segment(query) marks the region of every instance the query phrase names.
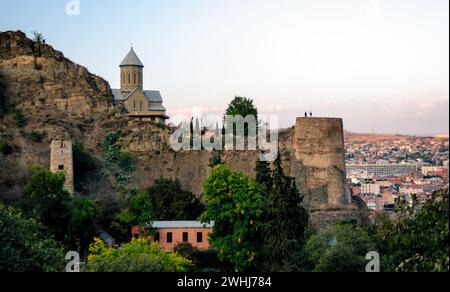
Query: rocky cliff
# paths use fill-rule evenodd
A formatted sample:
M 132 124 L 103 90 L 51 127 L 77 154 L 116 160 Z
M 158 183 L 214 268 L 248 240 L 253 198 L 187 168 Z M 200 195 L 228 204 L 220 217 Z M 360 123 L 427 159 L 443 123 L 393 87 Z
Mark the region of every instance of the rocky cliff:
M 174 152 L 169 146 L 171 132 L 169 128 L 131 120 L 124 116 L 121 104 L 115 104 L 108 82 L 92 74 L 85 68 L 72 62 L 48 45 L 32 41 L 21 32 L 0 32 L 0 96 L 6 97 L 6 114 L 0 121 L 0 150 L 6 142 L 10 147 L 0 152 L 0 197 L 4 199 L 14 199 L 22 194 L 29 167 L 33 163 L 49 167 L 51 140 L 69 140 L 82 142 L 100 163 L 103 158 L 100 142 L 112 131 L 123 132 L 120 142 L 124 149 L 131 151 L 138 167 L 131 177 L 131 184 L 143 189 L 148 187 L 161 176 L 179 179 L 184 188 L 201 195 L 203 183 L 211 170 L 208 166 L 212 154 L 205 151 Z M 298 119 L 295 126 L 280 132 L 280 151 L 284 168 L 288 175 L 294 176 L 305 199 L 306 206 L 313 212 L 313 223 L 319 226 L 338 220 L 358 217 L 357 208 L 351 201 L 345 179 L 344 149 L 342 119 Z M 257 156 L 256 151 L 229 151 L 224 153 L 223 159 L 233 170 L 245 172 L 253 177 Z M 87 194 L 93 197 L 116 195 L 108 177 L 99 173 L 91 181 Z M 17 111 L 23 116 L 19 124 Z
M 113 98 L 109 84 L 101 78 L 92 74 L 85 68 L 65 58 L 63 54 L 46 44 L 33 41 L 21 32 L 1 32 L 0 37 L 0 87 L 3 100 L 2 105 L 5 114 L 0 123 L 0 142 L 7 144 L 11 148 L 9 155 L 0 154 L 0 192 L 3 197 L 15 197 L 21 194 L 30 163 L 36 163 L 45 166 L 49 165 L 50 142 L 54 139 L 71 139 L 81 141 L 94 152 L 98 147 L 98 142 L 121 118 L 116 116 L 117 110 L 113 102 Z M 17 122 L 19 114 L 21 118 Z

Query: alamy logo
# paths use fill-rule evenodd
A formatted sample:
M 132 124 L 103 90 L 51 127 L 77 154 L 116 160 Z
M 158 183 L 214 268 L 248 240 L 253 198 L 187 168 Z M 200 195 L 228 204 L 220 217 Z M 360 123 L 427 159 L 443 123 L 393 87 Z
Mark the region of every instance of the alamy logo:
M 70 262 L 66 265 L 66 272 L 71 273 L 79 273 L 80 271 L 80 256 L 78 252 L 77 252 L 72 251 L 67 253 L 65 259 Z
M 278 156 L 278 116 L 271 116 L 267 118 L 264 116 L 260 116 L 258 121 L 251 115 L 244 117 L 239 115 L 235 116 L 225 116 L 222 120 L 220 117 L 212 115 L 205 117 L 198 115 L 190 119 L 184 116 L 177 116 L 176 119 L 184 121 L 174 132 L 171 138 L 170 143 L 172 148 L 175 152 L 184 151 L 199 151 L 203 150 L 208 151 L 220 151 L 224 150 L 229 151 L 260 151 L 260 160 L 265 161 L 275 161 Z M 205 122 L 216 126 L 208 128 L 204 126 Z
M 81 7 L 80 4 L 80 0 L 70 0 L 66 3 L 65 10 L 66 14 L 69 16 L 79 16 L 80 14 Z
M 367 264 L 366 268 L 366 272 L 371 273 L 379 273 L 380 271 L 380 256 L 378 252 L 372 251 L 373 252 L 369 252 L 366 256 L 366 260 L 371 261 Z

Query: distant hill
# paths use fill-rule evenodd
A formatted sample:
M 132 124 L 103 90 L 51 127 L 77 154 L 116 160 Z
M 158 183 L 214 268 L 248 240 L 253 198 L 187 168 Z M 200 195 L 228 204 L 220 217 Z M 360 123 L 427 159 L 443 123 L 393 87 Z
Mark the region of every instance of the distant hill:
M 374 142 L 379 141 L 387 141 L 404 139 L 407 140 L 417 139 L 419 137 L 423 138 L 426 137 L 438 139 L 449 139 L 449 134 L 429 135 L 430 136 L 425 135 L 415 136 L 413 135 L 395 134 L 369 133 L 356 133 L 349 131 L 345 131 L 344 135 L 347 142 L 358 141 L 370 141 Z

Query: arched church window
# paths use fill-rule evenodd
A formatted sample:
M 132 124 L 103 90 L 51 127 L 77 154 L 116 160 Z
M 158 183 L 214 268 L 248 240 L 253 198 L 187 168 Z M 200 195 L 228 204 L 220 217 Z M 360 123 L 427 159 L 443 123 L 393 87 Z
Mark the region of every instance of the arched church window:
M 133 76 L 133 83 L 136 84 L 136 73 L 134 73 Z
M 131 84 L 131 75 L 132 74 L 128 73 L 128 84 Z

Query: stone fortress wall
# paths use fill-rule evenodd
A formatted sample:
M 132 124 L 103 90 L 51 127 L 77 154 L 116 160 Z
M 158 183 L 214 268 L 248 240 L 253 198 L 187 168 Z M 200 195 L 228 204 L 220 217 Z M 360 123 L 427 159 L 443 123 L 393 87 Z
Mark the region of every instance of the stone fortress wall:
M 319 227 L 325 226 L 340 220 L 355 219 L 361 221 L 361 208 L 352 200 L 346 178 L 344 132 L 342 119 L 334 118 L 298 118 L 294 128 L 280 131 L 279 145 L 283 167 L 287 175 L 294 177 L 301 193 L 304 197 L 304 205 L 310 212 L 313 225 Z M 201 196 L 204 182 L 212 170 L 208 166 L 212 153 L 207 151 L 183 151 L 175 153 L 168 150 L 170 133 L 164 132 L 159 135 L 145 130 L 146 126 L 140 123 L 138 127 L 129 133 L 122 141 L 123 145 L 129 148 L 139 159 L 138 169 L 135 175 L 135 182 L 142 188 L 148 188 L 154 180 L 162 176 L 180 180 L 184 188 Z M 258 156 L 258 151 L 223 151 L 222 160 L 234 171 L 239 171 L 255 178 L 255 167 Z

